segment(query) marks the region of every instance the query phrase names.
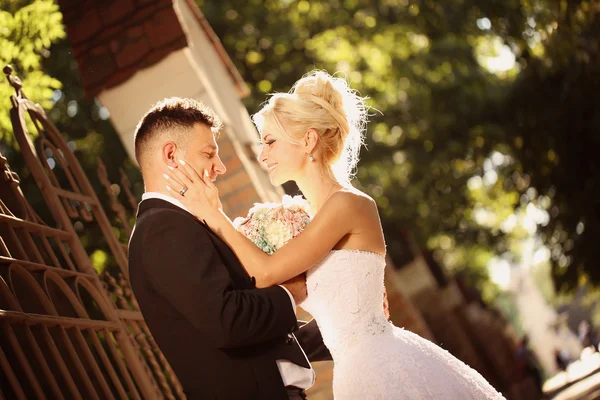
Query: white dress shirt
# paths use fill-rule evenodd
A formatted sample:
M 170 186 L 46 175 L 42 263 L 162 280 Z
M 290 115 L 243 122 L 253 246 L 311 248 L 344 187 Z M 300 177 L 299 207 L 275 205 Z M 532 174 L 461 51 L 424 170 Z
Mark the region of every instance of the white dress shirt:
M 293 363 L 288 360 L 282 359 L 276 361 L 279 370 L 283 381 L 284 386 L 295 386 L 302 389 L 308 389 L 314 385 L 316 374 L 312 368 L 308 369 Z M 145 200 L 155 198 L 163 200 L 172 204 L 188 212 L 190 211 L 185 207 L 183 203 L 175 198 L 158 192 L 147 192 L 142 195 L 142 200 Z M 296 304 L 294 299 L 288 289 L 280 285 L 280 287 L 284 289 L 289 296 L 293 310 L 296 312 Z M 300 347 L 305 357 L 304 351 Z

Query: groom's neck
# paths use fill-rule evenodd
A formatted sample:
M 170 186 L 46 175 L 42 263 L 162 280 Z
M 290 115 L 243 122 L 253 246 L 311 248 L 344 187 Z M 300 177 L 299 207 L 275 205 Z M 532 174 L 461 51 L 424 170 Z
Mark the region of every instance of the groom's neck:
M 160 193 L 168 196 L 172 196 L 172 194 L 167 188 L 167 183 L 165 179 L 161 176 L 157 178 L 152 176 L 152 179 L 144 179 L 145 185 L 145 193 L 151 192 Z

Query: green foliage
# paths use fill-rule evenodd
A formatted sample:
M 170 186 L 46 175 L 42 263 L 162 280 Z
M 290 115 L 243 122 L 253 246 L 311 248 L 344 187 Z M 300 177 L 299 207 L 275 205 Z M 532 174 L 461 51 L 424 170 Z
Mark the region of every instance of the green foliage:
M 557 280 L 573 288 L 583 270 L 596 282 L 600 282 L 600 274 L 592 263 L 599 256 L 593 239 L 600 228 L 598 212 L 597 156 L 588 153 L 598 148 L 598 113 L 594 111 L 598 90 L 598 9 L 594 1 L 554 2 L 541 0 L 483 1 L 334 0 L 315 2 L 297 1 L 237 2 L 228 0 L 219 2 L 197 1 L 253 91 L 246 103 L 251 112 L 256 112 L 269 91 L 286 91 L 304 73 L 316 67 L 346 75 L 352 86 L 370 97 L 371 105 L 382 112 L 373 115 L 366 138 L 369 151 L 363 151 L 356 184 L 371 194 L 379 204 L 391 256 L 400 258 L 403 251 L 400 226 L 413 234 L 421 245 L 435 250 L 436 258 L 451 270 L 472 269 L 485 280 L 485 269 L 477 260 L 518 247 L 519 240 L 540 231 L 550 249 Z M 570 131 L 578 134 L 576 142 L 568 139 Z
M 600 117 L 597 106 L 600 89 L 600 63 L 598 39 L 600 35 L 600 12 L 596 1 L 562 1 L 547 3 L 536 24 L 539 40 L 543 47 L 543 52 L 522 55 L 526 67 L 513 87 L 505 104 L 507 143 L 513 143 L 513 148 L 532 186 L 551 200 L 550 219 L 542 231 L 544 241 L 551 251 L 553 264 L 553 274 L 561 289 L 573 289 L 578 285 L 580 276 L 587 276 L 592 283 L 600 283 L 600 270 L 596 265 L 600 255 L 597 240 L 600 230 L 600 186 L 598 181 L 600 165 L 596 150 L 600 147 Z
M 110 114 L 97 100 L 86 97 L 79 78 L 78 66 L 72 55 L 70 43 L 64 40 L 52 45 L 52 55 L 44 61 L 44 70 L 62 82 L 62 88 L 54 93 L 54 106 L 48 111 L 48 116 L 61 132 L 65 134 L 100 200 L 113 226 L 116 237 L 123 243 L 127 243 L 128 235 L 112 211 L 109 199 L 97 177 L 98 157 L 104 162 L 110 182 L 117 184 L 114 188 L 117 194 L 121 193 L 121 204 L 128 204 L 119 183 L 119 168 L 123 168 L 133 186 L 133 191 L 139 200 L 143 189 L 140 172 L 129 157 L 109 119 Z M 104 236 L 95 222 L 90 224 L 81 221 L 76 222 L 82 242 L 92 257 L 93 266 L 99 271 L 109 270 L 115 276 L 118 271 L 118 267 L 106 243 Z M 26 194 L 33 193 L 32 188 L 28 188 Z M 34 199 L 34 195 L 29 195 L 30 202 Z
M 118 136 L 109 120 L 109 112 L 94 99 L 86 98 L 79 78 L 78 66 L 73 56 L 70 44 L 66 39 L 65 30 L 59 8 L 55 1 L 50 0 L 24 1 L 0 1 L 0 61 L 3 65 L 10 63 L 23 82 L 25 94 L 32 100 L 41 104 L 45 109 L 49 118 L 65 136 L 91 182 L 114 226 L 114 233 L 125 244 L 127 240 L 127 234 L 112 212 L 105 190 L 96 177 L 99 156 L 105 164 L 109 178 L 112 182 L 118 182 L 119 168 L 123 168 L 133 185 L 133 191 L 139 198 L 143 188 L 139 172 L 128 156 Z M 21 178 L 21 187 L 27 199 L 46 222 L 52 224 L 53 218 L 27 168 L 15 141 L 9 115 L 11 87 L 5 82 L 0 85 L 0 152 L 7 157 L 12 168 Z M 85 248 L 89 251 L 93 266 L 100 272 L 107 270 L 115 272 L 118 267 L 108 248 L 104 236 L 96 224 L 74 221 L 74 225 Z M 69 187 L 67 183 L 59 176 L 62 186 Z M 29 126 L 30 134 L 35 135 L 36 131 Z M 123 192 L 117 184 L 114 190 Z
M 475 222 L 470 214 L 479 202 L 468 189 L 468 179 L 484 173 L 483 164 L 504 134 L 493 115 L 513 79 L 504 79 L 486 71 L 475 57 L 476 44 L 495 35 L 477 28 L 477 20 L 487 15 L 471 2 L 391 1 L 332 1 L 318 2 L 269 2 L 241 7 L 234 1 L 198 2 L 253 91 L 247 103 L 251 112 L 257 111 L 269 91 L 287 91 L 302 74 L 316 67 L 345 75 L 353 87 L 370 97 L 370 104 L 378 111 L 372 117 L 367 136 L 368 152 L 363 150 L 357 185 L 372 195 L 379 205 L 390 254 L 399 261 L 406 249 L 402 245 L 402 229 L 411 232 L 422 246 L 436 249 L 436 257 L 452 270 L 473 268 L 480 272 L 472 275 L 485 280 L 487 273 L 480 260 L 487 259 L 501 234 Z M 504 215 L 511 213 L 519 196 L 498 184 L 489 189 L 490 204 Z M 518 20 L 519 4 L 493 11 L 506 14 Z M 435 238 L 444 238 L 452 244 L 441 248 Z
M 435 258 L 453 273 L 460 273 L 482 289 L 488 299 L 494 297 L 495 288 L 486 285 L 489 258 L 505 253 L 519 255 L 523 239 L 540 234 L 551 255 L 554 277 L 564 290 L 576 286 L 582 277 L 600 283 L 600 271 L 593 264 L 599 256 L 595 240 L 600 230 L 598 181 L 599 115 L 595 107 L 600 87 L 598 49 L 599 27 L 597 1 L 507 0 L 503 1 L 445 0 L 383 0 L 263 1 L 197 1 L 253 93 L 245 101 L 250 112 L 256 112 L 271 91 L 288 91 L 293 83 L 306 72 L 317 67 L 345 75 L 378 112 L 372 116 L 356 184 L 373 196 L 379 206 L 391 256 L 400 262 L 405 255 L 404 232 L 410 232 L 421 246 L 433 251 Z M 138 176 L 108 120 L 107 112 L 97 102 L 84 98 L 75 62 L 70 53 L 56 4 L 48 0 L 33 2 L 0 0 L 0 62 L 11 62 L 24 81 L 27 95 L 47 108 L 52 121 L 73 140 L 87 175 L 95 176 L 95 155 L 102 155 L 112 178 L 117 176 L 117 167 L 124 164 L 138 194 L 141 190 Z M 0 85 L 0 136 L 5 144 L 9 137 L 7 85 Z M 82 238 L 90 247 L 98 243 L 97 234 Z
M 38 0 L 34 2 L 4 0 L 0 2 L 0 64 L 2 68 L 9 63 L 22 80 L 24 89 L 30 99 L 41 104 L 45 109 L 52 108 L 51 98 L 54 90 L 61 87 L 60 81 L 52 77 L 41 69 L 43 59 L 49 55 L 48 49 L 55 43 L 66 36 L 59 7 L 53 0 Z M 1 84 L 0 89 L 0 140 L 8 142 L 12 141 L 12 129 L 8 110 L 11 108 L 10 95 L 15 92 L 8 84 Z

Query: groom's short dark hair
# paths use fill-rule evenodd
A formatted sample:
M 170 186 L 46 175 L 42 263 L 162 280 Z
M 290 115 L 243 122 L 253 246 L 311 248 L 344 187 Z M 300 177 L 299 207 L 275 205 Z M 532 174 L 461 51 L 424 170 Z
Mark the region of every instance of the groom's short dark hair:
M 141 168 L 144 154 L 151 146 L 152 142 L 164 133 L 179 134 L 192 128 L 197 124 L 203 124 L 210 128 L 217 137 L 222 126 L 220 120 L 211 108 L 198 101 L 188 98 L 171 97 L 158 102 L 142 117 L 137 126 L 134 135 L 135 157 Z

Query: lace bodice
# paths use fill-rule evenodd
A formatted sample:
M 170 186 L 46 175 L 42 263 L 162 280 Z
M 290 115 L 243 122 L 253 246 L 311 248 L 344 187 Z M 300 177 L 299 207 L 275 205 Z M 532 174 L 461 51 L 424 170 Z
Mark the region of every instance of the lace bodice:
M 323 260 L 308 271 L 306 279 L 308 296 L 301 306 L 316 319 L 324 340 L 334 359 L 333 391 L 336 400 L 381 400 L 412 399 L 435 400 L 439 399 L 462 400 L 503 399 L 501 395 L 478 373 L 437 345 L 411 332 L 395 327 L 385 319 L 383 307 L 385 257 L 376 253 L 351 250 L 336 250 L 328 254 Z
M 358 339 L 392 331 L 393 326 L 386 319 L 383 308 L 384 275 L 385 259 L 382 255 L 371 252 L 355 250 L 333 250 L 320 263 L 308 271 L 306 279 L 308 296 L 301 306 L 317 320 L 325 343 L 335 359 L 342 354 L 348 354 L 348 350 Z

